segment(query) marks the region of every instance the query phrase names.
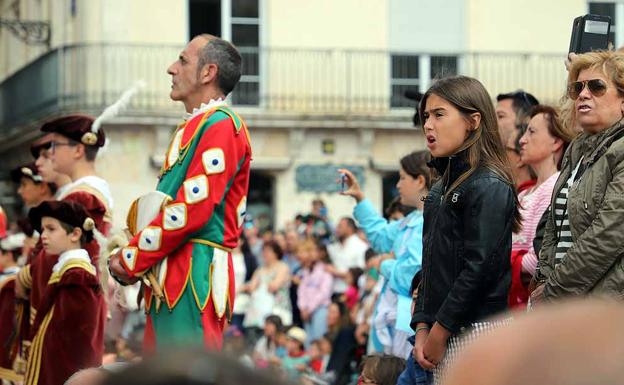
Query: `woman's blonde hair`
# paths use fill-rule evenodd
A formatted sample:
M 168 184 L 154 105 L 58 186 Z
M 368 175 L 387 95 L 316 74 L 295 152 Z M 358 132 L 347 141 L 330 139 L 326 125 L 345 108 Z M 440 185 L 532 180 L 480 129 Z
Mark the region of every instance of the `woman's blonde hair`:
M 310 238 L 306 238 L 297 245 L 296 252 L 298 253 L 304 251 L 314 251 L 318 248 L 314 240 Z
M 600 70 L 615 86 L 620 96 L 624 96 L 624 52 L 618 51 L 594 51 L 578 55 L 571 63 L 568 72 L 568 85 L 576 81 L 581 71 L 586 70 Z M 575 128 L 576 112 L 573 102 L 564 101 L 562 107 L 562 115 L 564 125 L 570 128 Z
M 518 209 L 519 205 L 515 191 L 514 180 L 510 165 L 499 132 L 493 103 L 485 87 L 476 79 L 464 76 L 455 76 L 437 80 L 423 96 L 419 107 L 421 121 L 425 122 L 425 108 L 428 97 L 433 94 L 437 95 L 453 105 L 471 124 L 470 115 L 478 112 L 481 116 L 480 124 L 473 128 L 462 146 L 458 149 L 457 154 L 464 152 L 465 161 L 469 164 L 469 169 L 457 178 L 446 192 L 445 198 L 480 167 L 487 167 L 508 183 L 514 191 L 514 197 L 516 204 L 513 216 L 512 230 L 516 233 L 521 227 L 521 216 Z M 449 179 L 448 170 L 442 175 L 445 180 Z

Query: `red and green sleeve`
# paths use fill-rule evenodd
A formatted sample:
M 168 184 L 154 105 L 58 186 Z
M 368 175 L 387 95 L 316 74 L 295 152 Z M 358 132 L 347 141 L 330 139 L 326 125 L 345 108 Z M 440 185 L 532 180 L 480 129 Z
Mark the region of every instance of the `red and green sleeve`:
M 203 134 L 196 147 L 182 183 L 175 196 L 152 222 L 132 239 L 127 247 L 122 249 L 121 258 L 122 265 L 131 277 L 138 276 L 188 241 L 212 216 L 215 208 L 222 201 L 229 184 L 237 174 L 240 161 L 250 154 L 246 135 L 237 133 L 231 119 L 224 119 L 210 126 Z

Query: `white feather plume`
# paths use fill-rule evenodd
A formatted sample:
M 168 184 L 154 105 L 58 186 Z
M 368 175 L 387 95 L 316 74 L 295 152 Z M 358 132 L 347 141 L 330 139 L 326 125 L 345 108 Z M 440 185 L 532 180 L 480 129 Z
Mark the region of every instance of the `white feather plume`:
M 130 100 L 138 91 L 146 86 L 146 84 L 143 80 L 139 80 L 129 89 L 125 91 L 117 101 L 113 104 L 109 106 L 96 118 L 91 127 L 91 131 L 96 134 L 99 130 L 102 123 L 113 118 L 119 114 L 122 110 L 126 108 L 130 101 Z

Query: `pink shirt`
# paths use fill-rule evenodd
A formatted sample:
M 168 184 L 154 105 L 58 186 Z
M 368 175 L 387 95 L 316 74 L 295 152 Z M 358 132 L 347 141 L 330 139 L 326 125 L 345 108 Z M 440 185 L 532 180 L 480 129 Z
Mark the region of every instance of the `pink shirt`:
M 351 309 L 358 303 L 359 299 L 359 295 L 358 288 L 354 286 L 350 286 L 345 293 L 346 300 L 346 304 L 348 309 Z
M 297 305 L 301 311 L 306 311 L 313 312 L 320 306 L 328 305 L 331 301 L 331 297 L 333 290 L 333 276 L 325 270 L 325 263 L 317 262 L 312 269 L 304 268 L 301 279 L 297 292 L 298 296 Z
M 523 271 L 534 275 L 536 268 L 538 258 L 533 247 L 533 240 L 535 236 L 536 228 L 542 216 L 550 204 L 553 190 L 560 173 L 558 171 L 536 188 L 523 191 L 517 196 L 521 205 L 520 212 L 522 216 L 522 228 L 519 233 L 513 234 L 512 243 L 512 251 L 523 250 L 529 250 L 523 257 L 522 265 Z

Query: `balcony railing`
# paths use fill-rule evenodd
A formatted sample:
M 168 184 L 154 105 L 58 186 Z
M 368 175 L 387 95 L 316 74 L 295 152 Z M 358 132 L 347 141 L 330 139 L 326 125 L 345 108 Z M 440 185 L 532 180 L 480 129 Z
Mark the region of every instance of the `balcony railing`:
M 346 117 L 384 116 L 392 113 L 405 88 L 425 89 L 439 70 L 439 63 L 453 62 L 445 72 L 465 74 L 480 79 L 493 96 L 521 88 L 533 93 L 541 100 L 552 103 L 557 101 L 563 93 L 566 73 L 563 64 L 563 55 L 493 54 L 480 53 L 433 55 L 429 54 L 321 49 L 320 50 L 268 48 L 264 49 L 241 49 L 244 60 L 244 74 L 232 97 L 233 104 L 251 106 L 259 114 L 265 113 L 311 115 L 338 115 Z M 159 116 L 179 114 L 183 108 L 169 99 L 170 79 L 166 72 L 167 67 L 176 59 L 182 46 L 168 46 L 114 44 L 84 44 L 58 48 L 40 57 L 0 83 L 0 136 L 9 135 L 12 128 L 60 111 L 99 110 L 114 101 L 122 91 L 141 78 L 148 86 L 133 99 L 128 114 Z M 402 69 L 396 56 L 410 57 Z

